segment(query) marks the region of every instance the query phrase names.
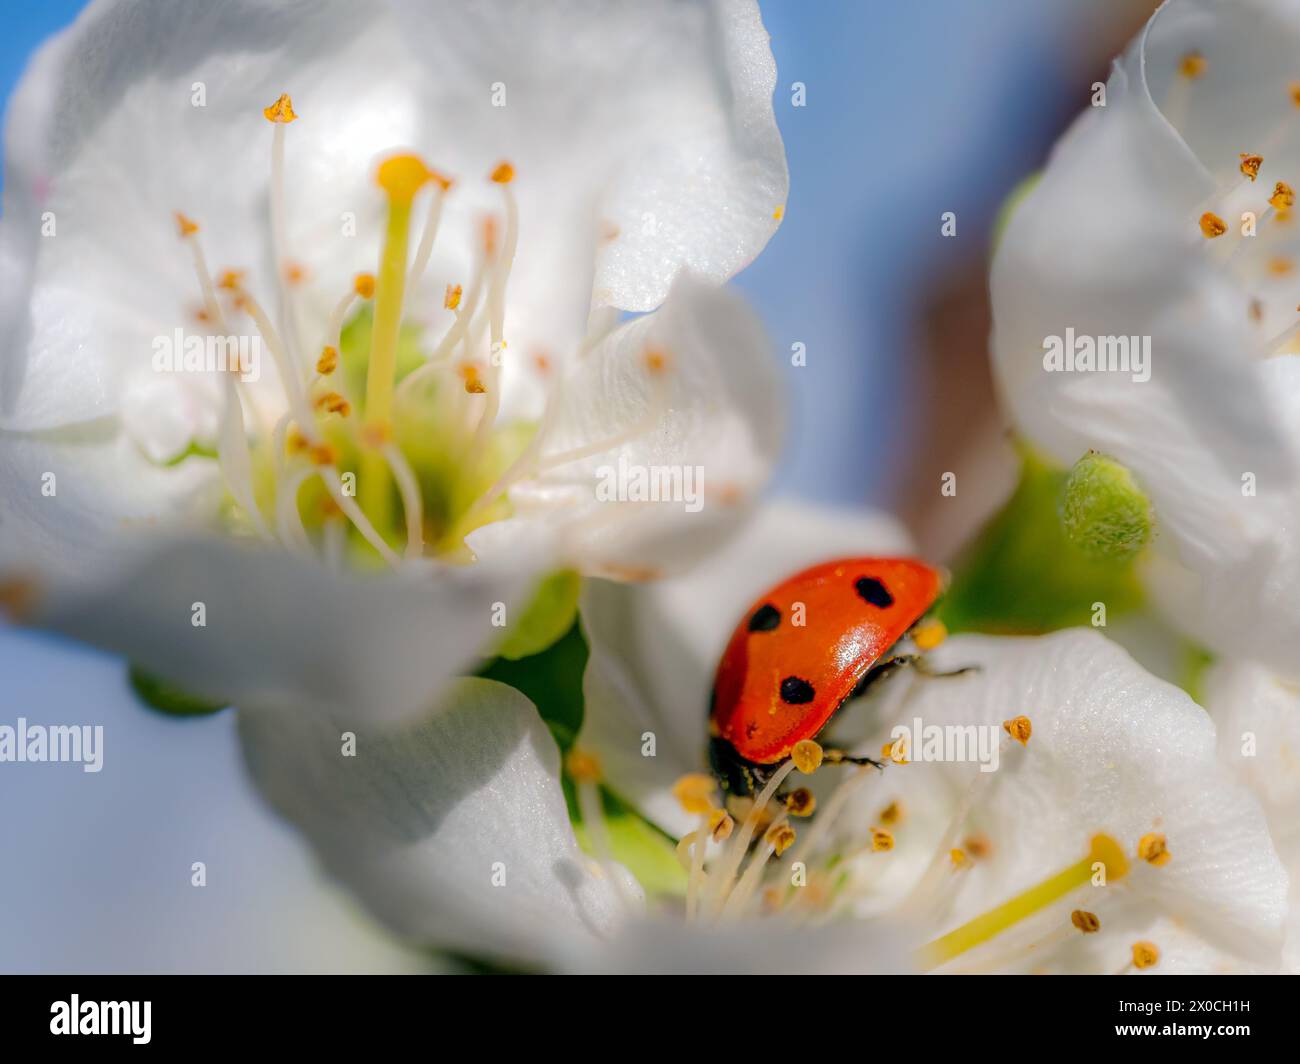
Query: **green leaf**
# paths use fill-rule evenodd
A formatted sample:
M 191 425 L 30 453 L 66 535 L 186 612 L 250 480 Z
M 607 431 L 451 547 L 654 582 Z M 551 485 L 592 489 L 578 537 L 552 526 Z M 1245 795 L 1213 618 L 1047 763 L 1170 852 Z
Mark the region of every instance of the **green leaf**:
M 147 707 L 166 715 L 176 717 L 187 717 L 206 716 L 226 708 L 227 703 L 214 703 L 200 698 L 132 664 L 128 676 L 129 684 L 136 695 Z
M 1104 603 L 1109 619 L 1142 606 L 1143 596 L 1131 559 L 1094 558 L 1069 540 L 1058 513 L 1068 474 L 1024 450 L 1020 483 L 1001 511 L 989 522 L 954 566 L 954 578 L 938 614 L 951 631 L 979 631 L 997 633 L 1039 633 L 1091 623 L 1094 603 Z
M 519 690 L 531 700 L 552 732 L 563 753 L 568 751 L 582 725 L 584 706 L 582 680 L 588 657 L 588 647 L 579 625 L 574 621 L 563 636 L 541 653 L 520 659 L 494 658 L 481 667 L 477 675 L 508 684 Z
M 541 653 L 564 636 L 574 624 L 577 614 L 581 580 L 579 573 L 573 570 L 560 570 L 544 579 L 520 617 L 507 628 L 507 634 L 496 652 L 500 657 L 516 660 Z

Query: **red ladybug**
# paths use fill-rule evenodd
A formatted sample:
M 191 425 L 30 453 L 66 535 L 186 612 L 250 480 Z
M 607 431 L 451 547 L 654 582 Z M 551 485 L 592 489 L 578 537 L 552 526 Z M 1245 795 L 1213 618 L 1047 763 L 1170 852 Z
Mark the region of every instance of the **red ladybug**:
M 732 634 L 717 669 L 710 708 L 710 762 L 724 789 L 745 796 L 762 786 L 799 741 L 816 737 L 844 703 L 882 675 L 916 659 L 916 654 L 891 654 L 895 645 L 938 600 L 945 581 L 940 571 L 916 559 L 848 558 L 814 565 L 776 585 L 750 607 Z M 877 764 L 869 758 L 850 758 L 837 751 L 827 751 L 827 760 Z

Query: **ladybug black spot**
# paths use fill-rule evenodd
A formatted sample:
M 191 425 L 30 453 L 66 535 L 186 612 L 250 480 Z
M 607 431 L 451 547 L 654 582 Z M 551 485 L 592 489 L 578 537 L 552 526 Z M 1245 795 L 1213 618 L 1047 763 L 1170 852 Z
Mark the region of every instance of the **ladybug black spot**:
M 783 701 L 789 704 L 797 705 L 811 702 L 815 697 L 815 689 L 809 682 L 796 676 L 788 676 L 781 681 L 780 694 Z
M 748 628 L 750 632 L 768 632 L 777 628 L 781 620 L 781 612 L 775 607 L 769 603 L 761 606 L 750 618 Z
M 882 582 L 877 579 L 869 577 L 862 577 L 856 581 L 855 588 L 860 597 L 868 603 L 879 608 L 887 608 L 893 604 L 894 599 Z

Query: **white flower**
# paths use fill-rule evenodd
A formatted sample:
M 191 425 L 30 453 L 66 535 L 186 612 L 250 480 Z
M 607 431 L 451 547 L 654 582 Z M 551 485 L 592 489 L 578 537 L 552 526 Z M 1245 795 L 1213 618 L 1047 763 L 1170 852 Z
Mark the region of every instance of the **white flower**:
M 580 971 L 854 970 L 1109 971 L 1227 968 L 1261 970 L 1277 965 L 1288 887 L 1257 802 L 1218 762 L 1210 719 L 1184 692 L 1143 672 L 1124 651 L 1091 630 L 1075 630 L 1030 640 L 955 636 L 932 654 L 935 669 L 977 665 L 980 671 L 950 678 L 898 677 L 841 711 L 832 733 L 859 752 L 878 755 L 898 724 L 952 727 L 993 737 L 998 769 L 985 773 L 974 760 L 935 763 L 916 748 L 882 770 L 824 765 L 810 777 L 786 777 L 811 789 L 817 805 L 809 821 L 774 800 L 705 811 L 694 800 L 717 801 L 703 768 L 709 673 L 732 624 L 772 577 L 829 554 L 897 550 L 898 530 L 878 519 L 781 506 L 768 509 L 701 574 L 644 588 L 600 586 L 587 599 L 586 629 L 592 637 L 584 727 L 568 763 L 594 856 L 579 856 L 565 817 L 553 742 L 519 692 L 483 680 L 465 681 L 475 698 L 390 737 L 358 736 L 356 759 L 340 756 L 338 731 L 303 714 L 282 728 L 265 716 L 242 720 L 248 757 L 259 785 L 316 845 L 329 866 L 391 925 L 424 941 Z M 663 793 L 674 776 L 693 813 L 685 823 L 716 838 L 696 858 L 692 833 L 678 847 L 688 874 L 687 897 L 642 896 L 603 839 L 598 782 L 660 822 L 673 821 Z M 657 735 L 655 758 L 643 758 L 645 731 Z M 1097 885 L 1098 860 L 1109 876 Z
M 1300 18 L 1294 5 L 1255 0 L 1235 4 L 1172 0 L 1161 7 L 1111 72 L 1102 106 L 1091 106 L 1056 147 L 1042 177 L 1017 206 L 999 245 L 992 272 L 995 362 L 1003 395 L 1019 430 L 1054 459 L 1069 466 L 1094 448 L 1127 466 L 1154 506 L 1155 534 L 1147 576 L 1158 601 L 1183 629 L 1222 654 L 1251 654 L 1292 679 L 1300 677 L 1300 539 L 1300 357 L 1294 278 L 1297 224 L 1291 203 L 1300 181 L 1300 98 L 1292 62 L 1300 40 Z M 1129 346 L 1130 361 L 1116 370 L 1059 370 L 1049 356 L 1072 337 L 1083 356 L 1092 342 L 1099 361 L 1120 351 L 1111 338 Z M 1149 363 L 1136 362 L 1145 338 L 1149 339 Z
M 0 247 L 0 416 L 6 598 L 34 621 L 92 640 L 205 694 L 263 708 L 313 698 L 327 710 L 396 718 L 427 708 L 440 684 L 486 643 L 495 608 L 515 615 L 543 573 L 565 567 L 636 579 L 688 563 L 741 523 L 773 460 L 782 419 L 763 331 L 741 301 L 716 287 L 761 250 L 782 215 L 788 176 L 770 101 L 775 73 L 766 35 L 752 0 L 690 3 L 467 4 L 218 2 L 197 6 L 103 0 L 39 53 L 10 106 Z M 702 504 L 592 501 L 594 465 L 617 462 L 705 470 Z M 229 338 L 246 343 L 240 375 L 211 369 Z M 172 372 L 196 338 L 204 372 Z M 351 563 L 394 573 L 353 579 L 334 571 Z M 664 309 L 620 325 L 618 312 L 653 310 Z

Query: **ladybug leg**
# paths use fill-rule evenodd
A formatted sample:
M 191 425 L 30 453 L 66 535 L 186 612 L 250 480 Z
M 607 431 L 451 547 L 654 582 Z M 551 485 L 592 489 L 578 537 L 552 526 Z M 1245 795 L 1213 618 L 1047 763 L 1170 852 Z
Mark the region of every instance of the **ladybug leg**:
M 920 675 L 930 678 L 950 678 L 980 671 L 980 667 L 976 665 L 966 666 L 947 671 L 935 671 L 922 656 L 916 656 L 913 661 L 914 666 Z
M 851 755 L 839 749 L 828 748 L 823 750 L 824 764 L 840 764 L 869 765 L 880 769 L 884 769 L 884 763 L 868 757 Z

